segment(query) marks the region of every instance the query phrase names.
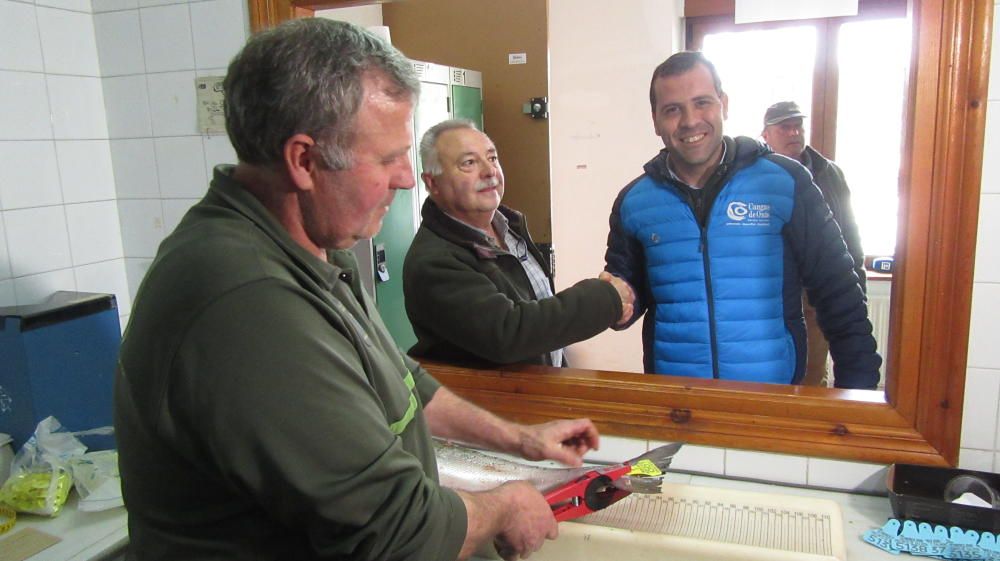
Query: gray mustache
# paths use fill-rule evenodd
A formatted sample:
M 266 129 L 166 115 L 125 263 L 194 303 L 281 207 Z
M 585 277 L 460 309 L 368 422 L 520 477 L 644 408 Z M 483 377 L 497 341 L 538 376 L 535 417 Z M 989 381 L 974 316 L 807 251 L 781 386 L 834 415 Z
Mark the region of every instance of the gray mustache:
M 495 177 L 489 179 L 478 182 L 476 187 L 476 191 L 482 191 L 490 188 L 494 188 L 499 186 L 499 179 Z

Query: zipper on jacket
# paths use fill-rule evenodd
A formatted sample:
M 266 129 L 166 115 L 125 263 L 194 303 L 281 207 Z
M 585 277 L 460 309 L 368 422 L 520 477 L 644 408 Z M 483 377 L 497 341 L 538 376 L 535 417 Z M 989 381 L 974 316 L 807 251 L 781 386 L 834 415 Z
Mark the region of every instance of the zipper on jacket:
M 705 277 L 706 289 L 706 297 L 708 309 L 708 317 L 710 333 L 710 349 L 712 361 L 712 368 L 713 378 L 718 379 L 720 376 L 718 360 L 718 348 L 717 333 L 714 315 L 714 299 L 708 248 L 708 244 L 707 231 L 708 227 L 707 224 L 701 228 L 701 235 L 700 246 L 702 250 L 703 265 Z

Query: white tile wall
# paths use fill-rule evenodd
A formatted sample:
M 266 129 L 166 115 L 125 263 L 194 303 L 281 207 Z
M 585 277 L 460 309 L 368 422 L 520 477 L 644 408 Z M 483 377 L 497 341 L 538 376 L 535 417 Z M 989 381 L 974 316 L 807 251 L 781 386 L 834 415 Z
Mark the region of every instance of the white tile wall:
M 192 198 L 204 196 L 207 189 L 207 179 L 203 145 L 200 137 L 195 136 L 179 137 L 157 138 L 154 144 L 156 159 L 158 164 L 160 193 L 165 198 Z
M 984 450 L 994 450 L 997 431 L 997 396 L 1000 391 L 1000 373 L 982 369 L 968 369 L 966 379 L 963 416 L 970 421 L 962 424 L 961 443 L 963 447 Z
M 101 79 L 97 77 L 88 77 L 49 75 L 47 81 L 51 108 L 53 132 L 56 139 L 108 139 L 108 128 Z
M 130 200 L 120 199 L 118 203 L 124 253 L 124 257 L 152 258 L 164 236 L 162 205 L 160 200 Z
M 43 301 L 54 292 L 64 290 L 76 290 L 75 276 L 71 267 L 39 274 L 20 277 L 14 279 L 15 298 L 18 305 L 27 305 L 36 304 Z
M 206 175 L 210 180 L 213 176 L 213 170 L 216 165 L 223 164 L 234 164 L 238 161 L 235 151 L 226 135 L 222 135 L 203 136 L 203 141 L 205 153 L 206 169 Z
M 46 72 L 52 74 L 65 74 L 83 76 L 98 76 L 100 72 L 99 68 L 92 16 L 86 13 L 75 12 L 59 9 L 38 7 L 37 12 L 38 23 L 42 42 L 42 48 Z
M 63 198 L 66 203 L 74 203 L 111 200 L 115 198 L 115 181 L 109 140 L 75 140 L 73 141 L 57 141 L 56 145 L 62 186 Z
M 108 128 L 110 139 L 151 137 L 152 129 L 146 78 L 143 74 L 130 76 L 104 78 L 103 83 Z
M 13 280 L 0 280 L 0 306 L 13 306 L 17 304 Z
M 985 471 L 989 472 L 993 471 L 994 461 L 994 451 L 978 450 L 966 448 L 960 448 L 959 467 L 965 469 L 969 469 L 979 471 Z
M 248 19 L 246 15 L 246 2 L 242 0 L 209 0 L 209 1 L 190 4 L 195 59 L 197 68 L 226 67 L 244 41 L 247 34 L 246 23 Z
M 193 83 L 196 67 L 219 75 L 246 38 L 248 22 L 243 0 L 74 0 L 0 1 L 0 305 L 38 302 L 56 289 L 115 292 L 123 319 L 128 316 L 131 298 L 164 235 L 164 218 L 173 225 L 204 191 L 212 164 L 235 159 L 226 137 L 211 138 L 198 135 L 195 122 Z M 159 168 L 164 164 L 172 168 L 163 174 L 167 189 L 161 193 Z
M 92 292 L 115 293 L 120 316 L 127 315 L 131 308 L 131 294 L 129 290 L 124 259 L 119 258 L 111 260 L 75 267 L 77 290 L 84 292 Z
M 192 36 L 190 12 L 187 3 L 167 6 L 139 9 L 140 14 L 144 55 L 147 72 L 161 72 L 194 69 L 194 49 Z
M 36 0 L 36 5 L 57 8 L 79 12 L 88 13 L 92 11 L 90 0 Z
M 163 5 L 182 4 L 187 0 L 139 0 L 139 7 L 161 6 Z
M 1000 221 L 994 220 L 980 220 L 978 227 L 976 259 L 976 265 L 974 273 L 975 282 L 992 283 L 1000 283 L 1000 259 L 996 259 L 996 250 L 1000 245 Z M 982 217 L 995 216 L 1000 216 L 1000 193 L 983 193 L 980 203 L 980 213 Z M 999 160 L 1000 158 L 991 158 Z
M 1000 316 L 997 312 L 1000 308 L 1000 283 L 975 282 L 973 289 L 973 293 L 968 363 L 968 368 L 979 368 L 1000 369 L 1000 347 L 996 340 L 996 334 L 1000 332 Z
M 838 489 L 852 489 L 860 491 L 876 493 L 884 493 L 887 486 L 886 478 L 888 467 L 884 465 L 833 460 L 821 458 L 809 458 L 808 465 L 807 482 L 809 486 Z
M 182 71 L 147 75 L 149 98 L 154 136 L 173 136 L 197 134 L 195 75 L 194 71 Z
M 775 454 L 729 449 L 726 453 L 725 476 L 803 485 L 807 484 L 807 458 L 798 456 Z
M 61 205 L 4 211 L 4 221 L 10 255 L 12 275 L 16 278 L 71 267 L 72 263 L 64 209 Z
M 125 11 L 97 14 L 94 18 L 95 35 L 102 39 L 97 43 L 101 75 L 105 77 L 134 74 L 140 74 L 145 72 L 145 66 L 138 10 Z
M 57 290 L 83 290 L 115 293 L 119 301 L 130 302 L 121 238 L 95 27 L 89 0 L 42 0 L 22 3 L 0 0 L 0 305 L 37 303 Z
M 31 5 L 3 0 L 0 3 L 0 37 L 6 38 L 0 52 L 0 69 L 30 71 L 39 72 L 43 71 L 43 61 L 35 8 Z
M 1000 98 L 1000 56 L 991 56 L 990 66 L 989 87 L 988 99 L 996 99 Z M 994 42 L 1000 35 L 1000 18 L 993 17 L 993 36 Z
M 0 209 L 10 210 L 14 209 L 61 204 L 63 200 L 56 157 L 55 144 L 49 140 L 42 141 L 0 141 Z
M 204 137 L 198 133 L 196 123 L 194 79 L 197 74 L 225 75 L 225 67 L 247 37 L 248 19 L 243 0 L 94 0 L 95 28 L 105 88 L 105 100 L 126 274 L 131 295 L 135 292 L 160 242 L 186 211 L 206 190 L 211 166 L 217 161 L 235 161 L 228 139 Z
M 114 170 L 115 184 L 119 198 L 159 198 L 160 193 L 153 139 L 124 139 L 111 141 L 111 153 Z
M 127 275 L 130 299 L 134 301 L 137 292 L 141 282 L 152 263 L 152 258 L 130 258 L 126 257 L 125 260 L 126 275 Z
M 600 439 L 600 448 L 597 450 L 592 450 L 586 454 L 584 458 L 586 461 L 599 462 L 612 462 L 616 463 L 639 456 L 646 452 L 648 448 L 647 442 L 642 440 L 604 435 Z
M 11 269 L 5 230 L 3 219 L 3 213 L 0 211 L 0 280 L 6 280 L 12 277 Z M 9 285 L 12 291 L 13 286 Z
M 139 8 L 138 0 L 92 0 L 93 10 L 94 14 L 99 13 L 115 11 L 119 11 Z
M 987 133 L 984 140 L 984 154 L 997 154 L 1000 149 L 1000 137 L 989 132 L 1000 130 L 1000 100 L 990 99 L 987 103 L 987 116 L 985 129 Z M 982 193 L 1000 193 L 1000 158 L 992 157 L 985 157 L 983 162 L 982 179 Z M 1000 57 L 993 57 L 993 61 L 999 59 Z
M 163 207 L 163 214 L 164 230 L 165 234 L 169 234 L 176 228 L 180 221 L 189 209 L 201 199 L 194 198 L 192 199 L 165 199 L 162 201 Z
M 52 139 L 53 135 L 49 112 L 48 94 L 44 75 L 25 72 L 13 72 L 0 70 L 0 117 L 0 140 L 17 140 Z
M 725 473 L 725 463 L 726 449 L 720 448 L 692 445 L 685 445 L 677 454 L 671 464 L 671 469 L 698 473 L 717 474 L 721 475 Z M 650 441 L 650 448 L 657 447 L 666 443 L 662 442 Z
M 122 258 L 121 230 L 116 202 L 112 200 L 70 205 L 65 206 L 73 261 L 75 265 L 82 265 Z

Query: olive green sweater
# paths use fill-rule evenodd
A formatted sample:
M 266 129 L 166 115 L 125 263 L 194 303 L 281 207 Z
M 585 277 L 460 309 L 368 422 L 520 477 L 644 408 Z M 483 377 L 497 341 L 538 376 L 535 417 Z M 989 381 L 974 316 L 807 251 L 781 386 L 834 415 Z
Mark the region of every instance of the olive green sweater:
M 137 560 L 278 559 L 422 560 L 456 558 L 466 533 L 466 512 L 460 497 L 437 484 L 436 462 L 422 408 L 439 386 L 429 374 L 395 348 L 368 296 L 361 289 L 350 252 L 334 252 L 329 265 L 298 246 L 260 203 L 230 177 L 231 167 L 219 167 L 206 197 L 189 211 L 175 231 L 165 239 L 138 293 L 123 343 L 116 385 L 116 428 L 132 552 Z

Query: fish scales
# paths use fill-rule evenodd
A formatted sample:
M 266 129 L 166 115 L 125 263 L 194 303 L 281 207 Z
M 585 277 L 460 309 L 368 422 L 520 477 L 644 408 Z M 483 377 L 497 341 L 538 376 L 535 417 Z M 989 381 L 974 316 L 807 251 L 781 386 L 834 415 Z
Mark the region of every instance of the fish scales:
M 472 492 L 486 491 L 497 487 L 509 481 L 522 480 L 529 482 L 542 493 L 547 493 L 571 482 L 593 471 L 594 467 L 562 468 L 533 465 L 512 461 L 439 439 L 435 438 L 434 443 L 440 482 L 445 487 Z M 627 492 L 648 493 L 659 493 L 662 477 L 633 476 L 625 475 L 615 480 L 612 485 Z M 662 472 L 666 471 L 673 457 L 683 444 L 674 443 L 659 447 L 627 462 L 631 466 L 642 460 L 648 460 Z
M 509 481 L 522 480 L 529 482 L 542 493 L 547 492 L 584 475 L 593 469 L 588 467 L 574 468 L 557 468 L 524 464 L 485 454 L 469 448 L 435 439 L 434 442 L 440 482 L 445 487 L 472 492 L 484 491 L 496 488 Z

